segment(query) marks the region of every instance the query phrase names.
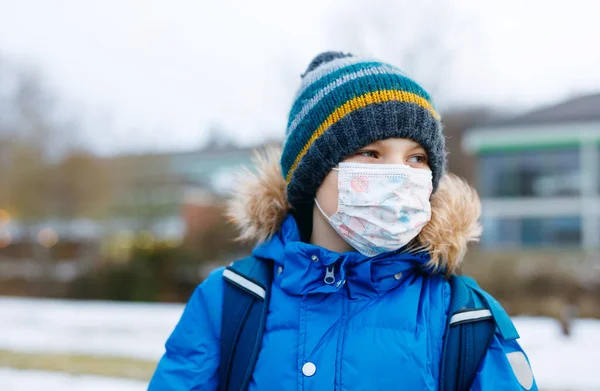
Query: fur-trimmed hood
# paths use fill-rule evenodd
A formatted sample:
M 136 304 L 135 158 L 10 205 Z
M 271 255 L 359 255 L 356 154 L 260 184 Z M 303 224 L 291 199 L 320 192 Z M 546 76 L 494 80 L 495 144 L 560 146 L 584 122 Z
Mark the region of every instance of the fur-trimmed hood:
M 454 273 L 460 265 L 466 253 L 469 242 L 478 241 L 482 231 L 479 219 L 481 212 L 481 205 L 477 192 L 463 180 L 452 174 L 446 174 L 441 181 L 438 189 L 431 199 L 432 216 L 430 221 L 423 229 L 411 246 L 416 249 L 429 251 L 431 258 L 431 266 L 438 270 L 446 270 L 447 274 Z M 282 175 L 279 163 L 281 150 L 277 148 L 270 148 L 262 152 L 256 152 L 254 160 L 255 170 L 246 169 L 239 177 L 239 183 L 232 199 L 228 204 L 227 217 L 236 225 L 240 232 L 239 240 L 259 243 L 268 239 L 278 231 L 291 208 L 286 196 L 286 183 Z

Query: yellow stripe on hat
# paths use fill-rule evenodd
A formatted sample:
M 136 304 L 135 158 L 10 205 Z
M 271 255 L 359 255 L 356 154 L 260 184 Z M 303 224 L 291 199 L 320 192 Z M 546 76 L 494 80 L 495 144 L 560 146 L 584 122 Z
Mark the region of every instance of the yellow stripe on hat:
M 299 163 L 315 140 L 319 137 L 331 126 L 352 112 L 365 107 L 371 104 L 381 103 L 389 101 L 396 101 L 416 104 L 428 110 L 437 121 L 440 117 L 431 104 L 431 103 L 419 95 L 409 92 L 398 90 L 379 90 L 356 97 L 348 101 L 334 111 L 316 130 L 297 156 L 286 177 L 286 181 L 289 185 L 293 174 Z

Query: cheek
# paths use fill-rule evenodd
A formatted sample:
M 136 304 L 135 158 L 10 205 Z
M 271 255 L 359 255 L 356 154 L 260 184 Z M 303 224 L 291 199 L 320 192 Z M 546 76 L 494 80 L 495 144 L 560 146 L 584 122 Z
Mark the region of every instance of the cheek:
M 331 171 L 326 177 L 317 192 L 316 198 L 324 212 L 329 216 L 333 215 L 337 211 L 338 205 L 338 176 L 336 171 Z

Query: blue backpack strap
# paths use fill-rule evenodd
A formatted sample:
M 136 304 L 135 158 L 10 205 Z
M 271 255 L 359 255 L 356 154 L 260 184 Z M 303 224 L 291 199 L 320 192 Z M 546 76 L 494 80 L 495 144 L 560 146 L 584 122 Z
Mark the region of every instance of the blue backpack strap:
M 448 316 L 445 339 L 443 348 L 440 378 L 440 391 L 468 391 L 474 379 L 480 363 L 487 351 L 492 340 L 497 326 L 494 313 L 487 301 L 480 292 L 484 292 L 473 280 L 467 277 L 453 275 L 450 280 L 451 292 L 451 301 Z M 510 323 L 508 315 L 502 311 Z
M 460 278 L 470 289 L 478 294 L 480 299 L 482 300 L 491 311 L 499 331 L 504 340 L 512 340 L 519 339 L 520 337 L 511 319 L 498 301 L 491 295 L 479 287 L 475 280 L 469 277 L 461 276 Z
M 263 334 L 265 327 L 269 303 L 271 283 L 273 278 L 273 265 L 271 261 L 259 259 L 251 256 L 233 263 L 223 271 L 224 289 L 221 332 L 219 377 L 220 381 L 219 391 L 246 390 L 251 379 L 261 346 Z

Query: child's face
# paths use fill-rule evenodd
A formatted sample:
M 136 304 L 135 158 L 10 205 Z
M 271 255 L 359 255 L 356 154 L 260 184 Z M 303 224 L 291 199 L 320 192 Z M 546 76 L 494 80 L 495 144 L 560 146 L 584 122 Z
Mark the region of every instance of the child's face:
M 343 162 L 374 164 L 405 164 L 414 168 L 425 169 L 429 169 L 427 154 L 421 145 L 409 139 L 393 138 L 377 141 L 359 150 L 354 154 L 345 159 Z M 316 198 L 324 212 L 329 216 L 333 215 L 336 211 L 338 206 L 338 176 L 337 171 L 331 170 L 325 178 L 317 193 Z

